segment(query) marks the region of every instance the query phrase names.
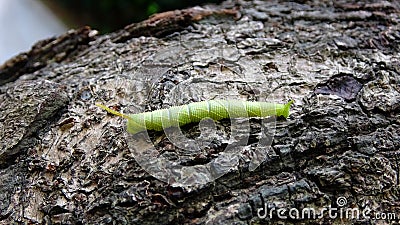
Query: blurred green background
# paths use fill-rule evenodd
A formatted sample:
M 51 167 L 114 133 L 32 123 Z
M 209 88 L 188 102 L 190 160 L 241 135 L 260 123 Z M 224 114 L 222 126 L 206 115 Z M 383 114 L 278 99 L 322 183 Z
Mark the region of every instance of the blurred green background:
M 74 28 L 86 25 L 98 30 L 102 33 L 108 33 L 122 28 L 128 24 L 146 19 L 152 14 L 177 9 L 181 9 L 197 5 L 202 5 L 208 3 L 219 3 L 223 0 L 158 0 L 42 0 L 42 2 L 50 8 L 68 27 L 72 27 Z

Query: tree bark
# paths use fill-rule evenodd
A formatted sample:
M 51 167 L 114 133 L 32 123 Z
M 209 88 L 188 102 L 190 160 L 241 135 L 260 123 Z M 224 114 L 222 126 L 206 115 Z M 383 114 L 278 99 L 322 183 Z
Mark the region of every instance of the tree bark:
M 400 15 L 398 2 L 302 1 L 238 1 L 226 1 L 218 6 L 198 7 L 159 14 L 111 34 L 97 36 L 96 32 L 87 27 L 38 43 L 30 51 L 10 60 L 0 67 L 0 178 L 0 220 L 2 224 L 296 224 L 392 224 L 400 222 L 399 186 L 400 108 Z M 285 103 L 290 99 L 294 100 L 289 118 L 221 120 L 210 124 L 208 120 L 182 127 L 179 138 L 171 140 L 178 131 L 153 132 L 137 135 L 127 133 L 124 119 L 113 116 L 94 105 L 100 103 L 126 113 L 136 113 L 199 101 L 220 98 L 265 101 Z M 187 169 L 166 175 L 158 169 L 170 162 Z M 310 218 L 302 213 L 304 209 L 314 210 Z M 195 172 L 186 177 L 185 171 Z M 162 158 L 168 161 L 151 161 Z

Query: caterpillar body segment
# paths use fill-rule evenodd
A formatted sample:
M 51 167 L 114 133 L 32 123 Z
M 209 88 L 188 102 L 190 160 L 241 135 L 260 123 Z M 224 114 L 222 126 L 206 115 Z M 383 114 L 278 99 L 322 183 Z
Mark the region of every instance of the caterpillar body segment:
M 196 102 L 184 105 L 171 107 L 167 109 L 162 109 L 149 112 L 134 114 L 123 114 L 100 104 L 95 104 L 99 107 L 110 113 L 121 117 L 127 119 L 127 131 L 132 134 L 147 130 L 151 130 L 160 131 L 168 127 L 177 127 L 194 122 L 198 122 L 205 118 L 210 118 L 214 120 L 219 120 L 227 118 L 250 117 L 255 117 L 282 116 L 286 118 L 289 116 L 290 105 L 294 102 L 292 100 L 285 104 L 262 102 L 256 102 L 233 100 L 211 100 L 209 101 Z

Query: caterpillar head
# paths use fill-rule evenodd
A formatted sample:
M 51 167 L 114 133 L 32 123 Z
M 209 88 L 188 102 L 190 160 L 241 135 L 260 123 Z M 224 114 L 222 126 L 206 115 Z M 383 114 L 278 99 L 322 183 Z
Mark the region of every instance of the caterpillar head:
M 284 105 L 281 115 L 276 115 L 278 116 L 282 116 L 286 118 L 289 116 L 290 107 L 293 102 L 294 104 L 294 100 L 290 100 L 289 102 Z

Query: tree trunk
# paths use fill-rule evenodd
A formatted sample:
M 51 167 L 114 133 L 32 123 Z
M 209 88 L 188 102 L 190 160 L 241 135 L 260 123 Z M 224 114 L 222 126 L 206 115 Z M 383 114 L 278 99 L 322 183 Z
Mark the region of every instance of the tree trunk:
M 140 23 L 131 25 L 112 34 L 98 36 L 88 27 L 37 43 L 30 52 L 22 54 L 0 66 L 0 178 L 0 221 L 4 224 L 285 224 L 384 224 L 400 222 L 399 188 L 400 106 L 400 15 L 398 2 L 302 1 L 238 1 L 226 1 L 220 6 L 199 7 L 158 14 Z M 100 103 L 124 113 L 138 113 L 210 99 L 235 99 L 284 103 L 290 99 L 294 100 L 289 118 L 239 119 L 215 121 L 206 120 L 163 132 L 151 131 L 133 135 L 126 131 L 125 119 L 113 116 L 94 105 Z

